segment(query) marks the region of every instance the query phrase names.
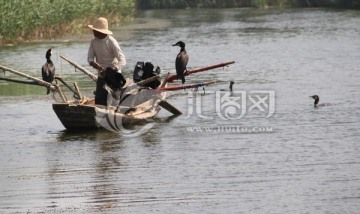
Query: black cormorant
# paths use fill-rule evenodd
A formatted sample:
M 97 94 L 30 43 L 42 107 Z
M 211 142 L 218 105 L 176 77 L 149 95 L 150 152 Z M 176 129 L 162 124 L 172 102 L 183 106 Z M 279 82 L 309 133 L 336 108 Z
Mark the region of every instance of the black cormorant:
M 46 62 L 42 67 L 42 79 L 47 82 L 52 83 L 54 79 L 55 71 L 55 67 L 53 63 L 50 58 L 52 53 L 52 49 L 51 48 L 47 50 L 46 55 Z M 50 92 L 50 88 L 47 89 L 47 94 L 51 93 Z
M 233 87 L 234 81 L 230 81 L 230 83 L 229 88 L 231 92 L 233 91 Z
M 314 99 L 315 100 L 314 103 L 314 107 L 328 106 L 329 104 L 326 103 L 318 104 L 320 99 L 318 95 L 312 95 L 314 96 L 309 96 L 309 97 Z
M 231 93 L 233 91 L 233 87 L 234 81 L 230 81 L 229 90 Z M 220 89 L 220 91 L 229 91 L 226 89 Z
M 173 45 L 174 46 L 178 46 L 181 48 L 179 53 L 176 58 L 175 64 L 176 70 L 176 74 L 177 72 L 178 78 L 181 78 L 183 85 L 185 82 L 184 72 L 187 71 L 186 65 L 187 66 L 189 60 L 189 56 L 186 51 L 185 48 L 185 43 L 181 41 L 180 41 Z

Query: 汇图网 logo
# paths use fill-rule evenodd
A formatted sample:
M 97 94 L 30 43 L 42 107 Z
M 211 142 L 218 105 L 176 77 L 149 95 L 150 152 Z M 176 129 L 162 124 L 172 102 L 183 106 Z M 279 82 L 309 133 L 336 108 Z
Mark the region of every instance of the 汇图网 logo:
M 268 118 L 272 116 L 275 112 L 275 91 L 269 90 L 250 90 L 248 91 L 235 91 L 231 92 L 221 91 L 207 91 L 202 94 L 191 91 L 188 91 L 187 103 L 188 105 L 186 118 L 194 116 L 202 119 L 209 120 L 219 119 L 226 120 L 237 120 L 246 116 L 247 114 L 252 113 Z M 150 90 L 134 91 L 130 88 L 123 93 L 122 97 L 109 95 L 108 98 L 108 106 L 95 116 L 99 125 L 113 132 L 121 132 L 123 135 L 136 136 L 143 134 L 155 126 L 155 122 L 151 121 L 133 126 L 127 127 L 126 124 L 125 117 L 119 116 L 119 112 L 126 115 L 126 112 L 144 102 L 150 102 L 147 109 L 142 109 L 142 111 L 153 110 L 156 108 L 161 100 L 159 96 L 159 91 L 155 90 Z M 203 102 L 206 96 L 208 100 L 212 100 L 212 102 Z M 212 109 L 216 112 L 211 112 Z
M 251 112 L 255 113 L 260 114 L 267 118 L 271 117 L 275 111 L 275 91 L 269 90 L 251 90 L 249 91 L 235 91 L 231 92 L 221 91 L 206 91 L 205 94 L 201 94 L 195 93 L 191 91 L 188 92 L 188 111 L 187 118 L 192 116 L 196 116 L 201 118 L 210 120 L 215 119 L 215 115 L 219 118 L 223 120 L 235 120 L 243 118 L 246 114 Z M 203 100 L 205 96 L 202 95 L 209 95 L 213 97 L 211 99 L 215 102 L 208 102 L 207 106 Z M 216 114 L 206 114 L 212 107 L 215 110 Z

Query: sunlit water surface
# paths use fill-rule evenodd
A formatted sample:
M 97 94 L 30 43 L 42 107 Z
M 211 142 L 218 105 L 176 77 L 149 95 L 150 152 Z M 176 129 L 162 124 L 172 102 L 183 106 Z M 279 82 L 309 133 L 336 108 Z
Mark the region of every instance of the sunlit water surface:
M 360 27 L 360 13 L 355 11 L 297 10 L 268 10 L 234 9 L 230 10 L 185 10 L 149 11 L 141 13 L 137 24 L 113 30 L 127 58 L 127 66 L 124 72 L 129 78 L 137 61 L 150 61 L 162 68 L 162 75 L 174 71 L 174 60 L 179 48 L 170 46 L 179 40 L 183 40 L 190 55 L 189 69 L 233 60 L 237 62 L 224 69 L 218 69 L 193 75 L 187 78 L 188 83 L 206 80 L 218 80 L 216 84 L 194 93 L 190 90 L 170 94 L 169 102 L 178 107 L 184 114 L 174 118 L 163 109 L 155 119 L 155 126 L 140 136 L 104 131 L 67 132 L 52 110 L 53 97 L 45 95 L 45 88 L 0 82 L 0 126 L 1 130 L 0 149 L 0 212 L 16 212 L 151 213 L 358 213 L 360 208 L 360 95 L 359 91 Z M 72 68 L 60 58 L 61 53 L 88 68 L 86 57 L 89 41 L 30 44 L 0 48 L 0 64 L 40 77 L 40 67 L 45 61 L 45 51 L 50 47 L 55 47 L 53 58 L 59 76 L 70 82 L 78 82 L 84 94 L 90 96 L 95 86 L 88 77 Z M 215 94 L 225 95 L 220 89 L 227 89 L 230 80 L 235 82 L 234 91 L 230 98 L 246 99 L 245 113 L 241 116 L 234 106 L 227 110 L 232 114 L 227 118 L 215 108 L 220 101 Z M 270 109 L 262 104 L 264 112 L 257 108 L 250 109 L 252 95 L 266 96 L 258 90 L 273 93 L 275 113 L 268 115 Z M 330 106 L 313 108 L 313 100 L 308 97 L 315 94 L 320 95 L 320 103 L 327 102 Z

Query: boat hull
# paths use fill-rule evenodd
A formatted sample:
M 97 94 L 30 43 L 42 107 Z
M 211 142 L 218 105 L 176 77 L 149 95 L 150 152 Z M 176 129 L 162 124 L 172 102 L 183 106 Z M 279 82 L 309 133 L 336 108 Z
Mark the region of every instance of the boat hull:
M 136 108 L 131 112 L 127 114 L 121 113 L 116 112 L 115 109 L 106 109 L 105 106 L 91 105 L 72 104 L 62 103 L 53 104 L 53 109 L 54 111 L 65 128 L 69 130 L 81 130 L 96 129 L 105 128 L 109 129 L 107 126 L 115 130 L 119 130 L 120 125 L 132 125 L 144 123 L 149 119 L 155 116 L 159 112 L 161 108 L 159 107 L 147 110 Z M 116 124 L 122 123 L 119 125 Z

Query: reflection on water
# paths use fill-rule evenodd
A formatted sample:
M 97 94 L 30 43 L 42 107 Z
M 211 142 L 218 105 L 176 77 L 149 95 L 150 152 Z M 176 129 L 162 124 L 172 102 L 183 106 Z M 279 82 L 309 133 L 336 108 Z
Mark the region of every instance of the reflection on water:
M 118 137 L 118 133 L 109 132 L 108 130 L 100 129 L 98 130 L 90 130 L 86 131 L 86 130 L 73 131 L 65 130 L 61 131 L 59 135 L 58 136 L 58 141 L 64 141 L 62 142 L 73 141 L 87 140 L 92 141 L 104 141 L 113 139 L 114 137 Z
M 300 10 L 263 10 L 243 9 L 147 11 L 139 14 L 140 20 L 134 25 L 113 29 L 127 58 L 128 64 L 123 73 L 129 78 L 137 61 L 150 61 L 161 67 L 163 75 L 174 70 L 174 61 L 178 50 L 170 46 L 179 40 L 185 40 L 190 57 L 189 69 L 234 59 L 235 64 L 223 69 L 217 69 L 188 77 L 187 82 L 210 80 L 220 80 L 205 90 L 214 92 L 228 88 L 229 81 L 235 81 L 232 98 L 236 99 L 238 92 L 248 92 L 254 90 L 270 90 L 275 92 L 276 107 L 273 115 L 267 119 L 262 112 L 248 112 L 239 120 L 223 120 L 214 112 L 216 101 L 212 95 L 202 94 L 201 113 L 213 119 L 201 118 L 197 112 L 190 112 L 188 91 L 170 93 L 170 102 L 185 114 L 175 117 L 164 110 L 154 119 L 155 125 L 147 133 L 137 136 L 111 132 L 105 130 L 74 132 L 66 131 L 51 108 L 52 98 L 46 95 L 43 88 L 0 82 L 0 171 L 0 212 L 15 212 L 146 213 L 152 212 L 165 213 L 274 213 L 330 213 L 357 213 L 359 206 L 359 191 L 360 148 L 358 144 L 360 121 L 358 86 L 360 75 L 358 71 L 358 60 L 360 56 L 360 31 L 358 11 Z M 57 68 L 57 74 L 69 82 L 78 82 L 84 95 L 91 97 L 96 85 L 90 79 L 60 60 L 61 53 L 89 69 L 86 60 L 88 41 L 29 44 L 0 48 L 0 64 L 40 77 L 40 69 L 45 59 L 44 55 L 49 46 L 55 47 L 53 59 Z M 258 132 L 248 133 L 225 130 L 226 127 L 254 128 L 271 127 L 273 132 L 264 133 Z M 313 108 L 313 101 L 308 97 L 314 94 L 320 95 L 320 102 L 332 103 L 327 108 Z

